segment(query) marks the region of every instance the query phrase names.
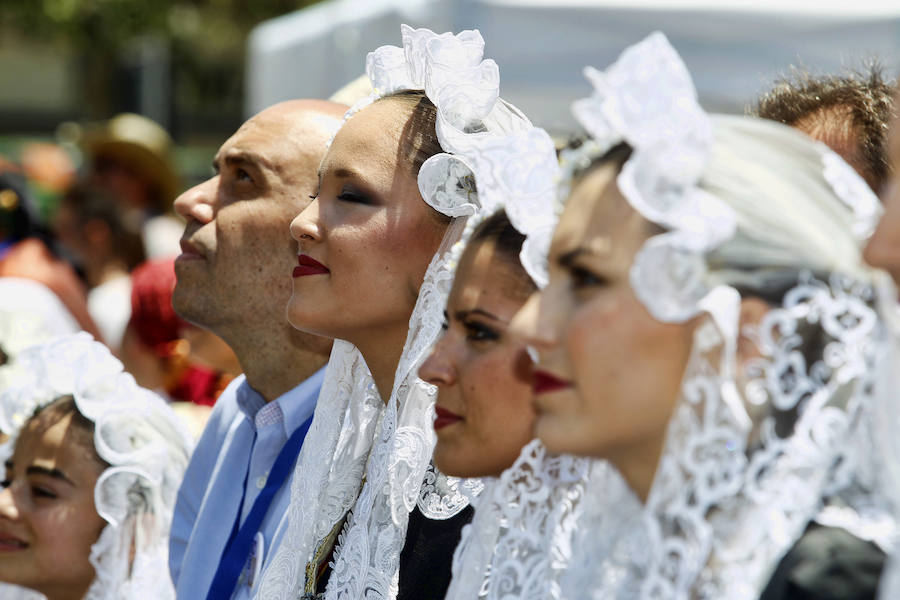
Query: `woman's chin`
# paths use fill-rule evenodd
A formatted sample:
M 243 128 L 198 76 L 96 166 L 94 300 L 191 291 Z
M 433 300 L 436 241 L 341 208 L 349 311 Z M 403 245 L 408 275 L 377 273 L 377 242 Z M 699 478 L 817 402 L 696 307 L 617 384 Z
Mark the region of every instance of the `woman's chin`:
M 579 437 L 572 427 L 552 413 L 540 413 L 535 423 L 534 434 L 551 454 L 591 455 L 593 449 L 584 447 L 579 441 Z
M 289 324 L 296 329 L 302 332 L 329 338 L 334 338 L 335 336 L 329 334 L 322 325 L 320 316 L 310 313 L 307 309 L 306 303 L 297 300 L 294 294 L 288 302 L 286 314 Z

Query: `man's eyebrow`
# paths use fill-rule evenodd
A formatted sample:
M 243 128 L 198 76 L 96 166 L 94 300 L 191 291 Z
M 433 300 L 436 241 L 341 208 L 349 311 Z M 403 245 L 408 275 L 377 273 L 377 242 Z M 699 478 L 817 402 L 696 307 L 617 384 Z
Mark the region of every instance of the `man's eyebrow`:
M 223 163 L 228 166 L 243 165 L 259 166 L 269 170 L 276 170 L 274 165 L 264 156 L 256 152 L 249 150 L 242 149 L 240 150 L 230 150 L 223 155 L 216 156 L 213 161 L 214 168 Z
M 62 471 L 56 468 L 51 469 L 35 465 L 33 465 L 26 468 L 26 475 L 42 475 L 61 480 L 71 485 L 75 485 Z

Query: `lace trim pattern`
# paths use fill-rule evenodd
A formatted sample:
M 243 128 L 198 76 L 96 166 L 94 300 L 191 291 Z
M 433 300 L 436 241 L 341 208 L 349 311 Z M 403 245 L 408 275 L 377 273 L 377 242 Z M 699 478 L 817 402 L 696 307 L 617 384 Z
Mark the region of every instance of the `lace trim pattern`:
M 597 478 L 605 477 L 606 465 L 583 458 L 548 455 L 539 440 L 534 440 L 524 447 L 518 460 L 498 478 L 490 481 L 476 503 L 474 520 L 463 529 L 462 537 L 454 555 L 452 580 L 447 596 L 448 600 L 479 598 L 498 600 L 505 598 L 524 598 L 543 599 L 560 597 L 559 578 L 571 561 L 579 511 L 583 510 L 585 487 L 592 464 Z
M 802 534 L 807 524 L 820 513 L 825 498 L 843 494 L 854 486 L 868 483 L 858 475 L 860 465 L 867 460 L 853 441 L 863 434 L 873 387 L 871 383 L 880 346 L 881 328 L 870 307 L 872 290 L 837 275 L 824 283 L 807 274 L 786 294 L 783 306 L 767 312 L 756 333 L 761 357 L 746 366 L 746 379 L 739 390 L 734 379 L 721 377 L 724 339 L 710 321 L 700 328 L 682 387 L 682 396 L 669 426 L 667 442 L 645 507 L 625 531 L 603 516 L 585 526 L 594 537 L 611 540 L 585 560 L 600 566 L 594 569 L 573 568 L 567 590 L 592 589 L 595 597 L 621 598 L 638 591 L 640 598 L 756 598 L 781 557 Z

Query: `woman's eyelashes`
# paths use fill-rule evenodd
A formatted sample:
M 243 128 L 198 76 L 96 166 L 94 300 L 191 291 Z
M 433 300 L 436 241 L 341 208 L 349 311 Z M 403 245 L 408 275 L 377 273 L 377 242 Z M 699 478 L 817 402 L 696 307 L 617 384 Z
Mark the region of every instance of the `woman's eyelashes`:
M 51 499 L 57 497 L 57 495 L 48 489 L 43 487 L 37 486 L 32 486 L 31 491 L 32 491 L 32 495 L 38 498 L 47 498 Z
M 41 498 L 48 498 L 52 499 L 58 497 L 55 493 L 46 488 L 39 486 L 31 486 L 31 492 L 34 497 Z M 0 489 L 6 489 L 10 487 L 12 483 L 12 479 L 8 477 L 1 481 L 0 482 Z
M 368 196 L 352 189 L 344 188 L 337 197 L 337 199 L 346 202 L 362 204 L 370 204 L 372 203 Z
M 581 266 L 573 265 L 569 269 L 570 276 L 573 288 L 584 288 L 599 287 L 608 284 L 607 278 Z
M 477 320 L 468 319 L 463 321 L 463 326 L 466 332 L 466 339 L 473 342 L 479 342 L 494 341 L 500 338 L 500 334 L 495 329 Z

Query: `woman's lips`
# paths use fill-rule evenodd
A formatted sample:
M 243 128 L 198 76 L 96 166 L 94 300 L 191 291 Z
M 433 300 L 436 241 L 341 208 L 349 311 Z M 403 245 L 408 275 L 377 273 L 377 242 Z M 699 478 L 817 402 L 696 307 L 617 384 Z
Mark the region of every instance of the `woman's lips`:
M 2 534 L 0 534 L 0 552 L 12 552 L 22 550 L 28 547 L 28 544 L 13 536 Z
M 433 426 L 436 431 L 442 428 L 462 420 L 462 417 L 440 407 L 436 406 L 435 408 L 436 416 Z
M 292 274 L 294 278 L 310 275 L 322 274 L 326 274 L 330 272 L 329 269 L 317 261 L 305 254 L 298 255 L 298 262 L 299 266 L 295 267 Z
M 548 372 L 537 369 L 533 370 L 533 391 L 538 394 L 551 392 L 572 387 L 572 383 L 568 381 L 563 380 Z

